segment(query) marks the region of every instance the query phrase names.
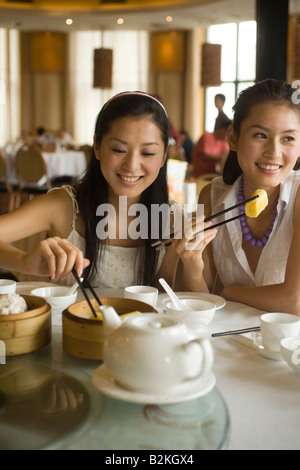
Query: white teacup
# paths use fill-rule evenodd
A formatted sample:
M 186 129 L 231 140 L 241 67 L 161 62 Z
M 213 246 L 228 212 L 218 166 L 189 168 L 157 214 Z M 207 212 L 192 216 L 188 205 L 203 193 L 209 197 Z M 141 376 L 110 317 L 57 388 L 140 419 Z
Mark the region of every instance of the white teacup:
M 180 299 L 181 302 L 189 308 L 180 310 L 176 308 L 172 301 L 168 302 L 166 306 L 167 313 L 178 321 L 183 321 L 189 328 L 195 329 L 202 328 L 207 325 L 211 322 L 215 314 L 216 310 L 216 305 L 210 302 L 204 300 L 198 299 Z
M 260 322 L 262 341 L 263 345 L 267 350 L 279 352 L 281 350 L 280 343 L 283 338 L 291 336 L 298 336 L 300 333 L 300 318 L 295 315 L 291 314 L 281 313 L 268 313 L 260 316 Z
M 8 279 L 0 279 L 0 294 L 11 294 L 16 292 L 16 282 L 12 280 Z
M 155 308 L 156 306 L 158 295 L 158 291 L 155 287 L 138 285 L 136 286 L 130 286 L 125 288 L 124 290 L 124 294 L 125 298 L 137 300 L 148 304 Z

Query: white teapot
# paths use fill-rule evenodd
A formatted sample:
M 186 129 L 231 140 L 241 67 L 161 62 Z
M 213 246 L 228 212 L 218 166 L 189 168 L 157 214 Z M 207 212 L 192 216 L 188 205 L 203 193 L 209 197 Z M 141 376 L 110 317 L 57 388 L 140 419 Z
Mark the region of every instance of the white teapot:
M 104 331 L 103 360 L 106 367 L 112 376 L 120 386 L 126 389 L 142 393 L 157 393 L 170 390 L 177 386 L 197 378 L 209 371 L 213 364 L 213 351 L 209 340 L 198 336 L 184 324 L 166 315 L 151 313 L 140 314 L 129 316 L 122 320 L 112 307 L 102 306 L 101 310 L 104 320 Z

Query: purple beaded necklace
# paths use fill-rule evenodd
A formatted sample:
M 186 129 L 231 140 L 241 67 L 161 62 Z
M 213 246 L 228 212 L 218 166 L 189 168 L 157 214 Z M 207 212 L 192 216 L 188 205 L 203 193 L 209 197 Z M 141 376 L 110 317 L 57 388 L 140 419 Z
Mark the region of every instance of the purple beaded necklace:
M 277 216 L 277 209 L 275 206 L 275 209 L 271 224 L 269 228 L 264 236 L 261 240 L 256 240 L 252 235 L 246 221 L 246 216 L 242 215 L 240 218 L 240 224 L 244 239 L 251 244 L 254 248 L 255 246 L 260 248 L 266 245 L 267 242 L 273 229 L 274 224 Z M 243 202 L 244 198 L 244 190 L 243 177 L 241 180 L 238 197 L 238 201 L 239 203 Z M 243 204 L 239 209 L 240 214 L 243 214 L 244 214 L 245 208 Z

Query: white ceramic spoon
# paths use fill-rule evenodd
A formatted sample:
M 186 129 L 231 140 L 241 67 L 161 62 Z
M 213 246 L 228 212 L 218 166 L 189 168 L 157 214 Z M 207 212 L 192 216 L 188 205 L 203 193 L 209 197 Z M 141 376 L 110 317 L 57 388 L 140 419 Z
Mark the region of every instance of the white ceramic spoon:
M 175 293 L 168 284 L 163 278 L 160 278 L 159 281 L 162 286 L 178 310 L 193 310 L 192 308 L 186 305 L 177 297 Z
M 66 292 L 66 294 L 64 295 L 68 296 L 73 294 L 79 286 L 77 282 Z M 81 283 L 83 280 L 83 278 L 80 278 Z

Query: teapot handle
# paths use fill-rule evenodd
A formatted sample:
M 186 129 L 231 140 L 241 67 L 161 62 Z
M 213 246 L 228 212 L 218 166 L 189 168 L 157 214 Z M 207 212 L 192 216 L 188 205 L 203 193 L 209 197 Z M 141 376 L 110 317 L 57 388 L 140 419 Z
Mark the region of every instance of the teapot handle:
M 191 341 L 185 345 L 186 363 L 186 379 L 193 379 L 204 375 L 211 370 L 214 360 L 214 355 L 212 347 L 210 341 L 206 338 L 201 339 L 195 339 Z

